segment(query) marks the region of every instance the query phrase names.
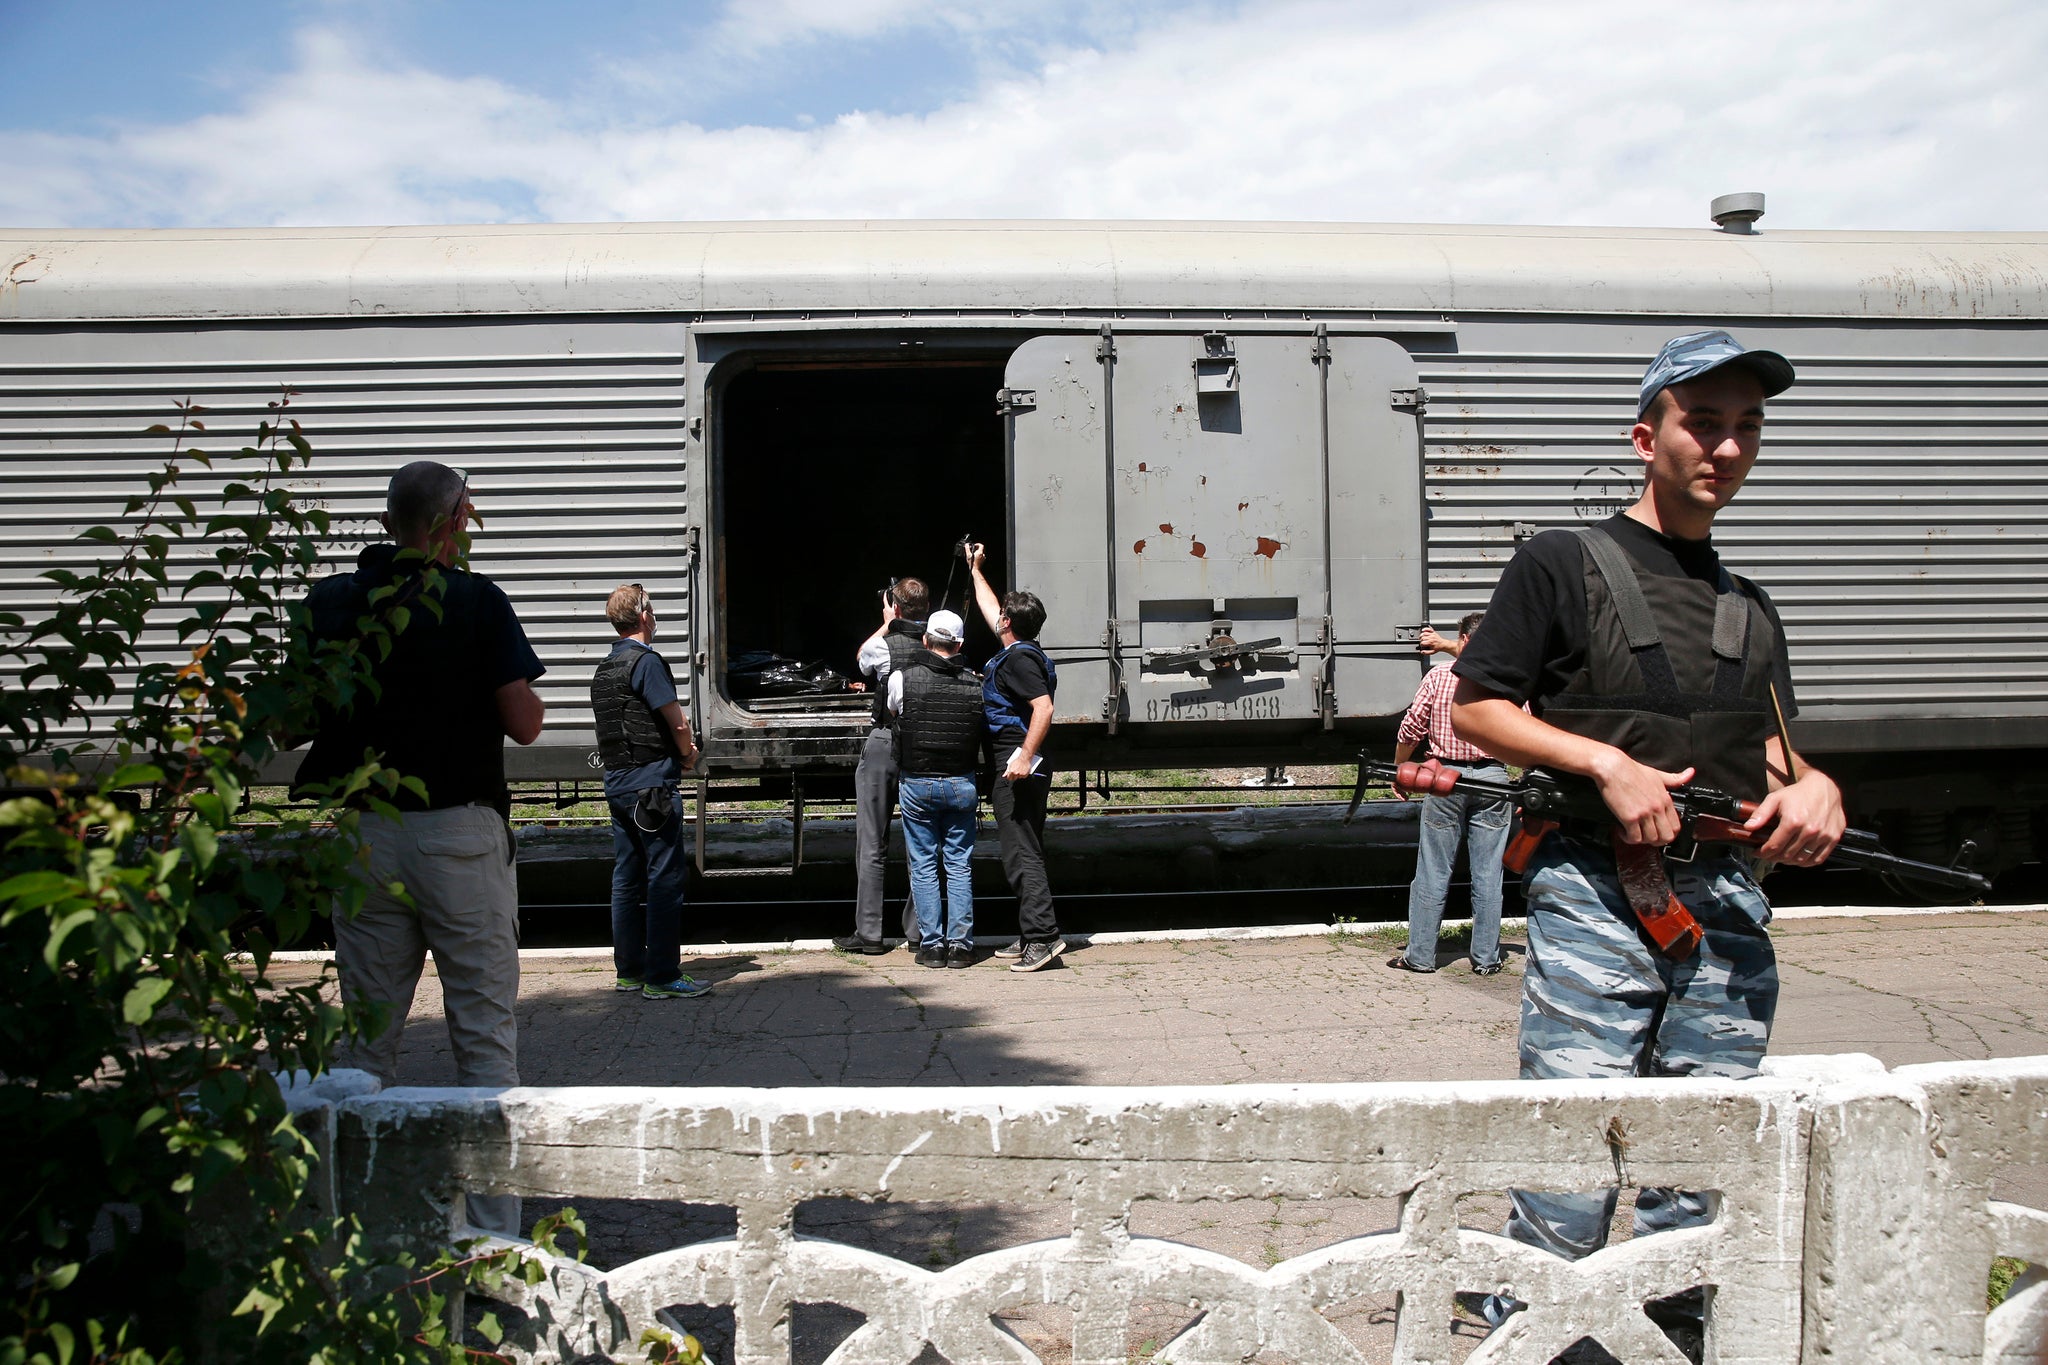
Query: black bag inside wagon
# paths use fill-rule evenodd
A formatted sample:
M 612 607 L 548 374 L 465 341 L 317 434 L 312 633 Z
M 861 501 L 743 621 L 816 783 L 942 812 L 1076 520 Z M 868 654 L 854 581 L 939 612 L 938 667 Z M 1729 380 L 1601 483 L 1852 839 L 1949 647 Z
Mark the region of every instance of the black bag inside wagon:
M 729 693 L 735 700 L 844 693 L 849 691 L 849 681 L 845 676 L 820 661 L 807 664 L 767 651 L 751 651 L 738 656 L 728 668 L 727 683 Z

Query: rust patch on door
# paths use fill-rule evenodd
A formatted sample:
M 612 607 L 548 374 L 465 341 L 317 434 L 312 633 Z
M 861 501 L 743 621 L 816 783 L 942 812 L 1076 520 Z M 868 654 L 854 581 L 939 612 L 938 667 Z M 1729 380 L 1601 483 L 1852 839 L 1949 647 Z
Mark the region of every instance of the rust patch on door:
M 1147 462 L 1139 462 L 1136 467 L 1138 472 L 1146 472 L 1147 468 Z
M 1138 539 L 1133 546 L 1133 553 L 1142 555 L 1148 542 L 1144 539 Z
M 1174 534 L 1174 529 L 1171 523 L 1161 523 L 1158 528 L 1162 534 L 1170 535 Z
M 1193 540 L 1191 543 L 1190 552 L 1193 557 L 1200 558 L 1206 558 L 1206 547 L 1204 543 L 1198 540 Z
M 1255 553 L 1272 560 L 1284 543 L 1265 536 L 1259 536 L 1257 539 Z

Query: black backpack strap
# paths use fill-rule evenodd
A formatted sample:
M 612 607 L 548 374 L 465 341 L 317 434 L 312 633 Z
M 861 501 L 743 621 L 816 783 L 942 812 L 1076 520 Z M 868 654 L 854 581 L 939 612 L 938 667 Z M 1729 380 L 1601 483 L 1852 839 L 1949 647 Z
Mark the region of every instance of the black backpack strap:
M 1661 645 L 1661 637 L 1632 566 L 1618 544 L 1601 527 L 1578 527 L 1576 533 L 1612 595 L 1630 650 L 1637 651 Z
M 1671 662 L 1633 566 L 1614 539 L 1599 527 L 1580 527 L 1576 532 L 1595 568 L 1607 585 L 1629 646 L 1644 680 L 1648 705 L 1642 708 L 1675 715 L 1682 703 L 1680 689 Z
M 1716 659 L 1716 670 L 1712 695 L 1719 701 L 1732 701 L 1740 696 L 1751 628 L 1752 614 L 1748 585 L 1721 567 L 1719 574 L 1712 648 Z

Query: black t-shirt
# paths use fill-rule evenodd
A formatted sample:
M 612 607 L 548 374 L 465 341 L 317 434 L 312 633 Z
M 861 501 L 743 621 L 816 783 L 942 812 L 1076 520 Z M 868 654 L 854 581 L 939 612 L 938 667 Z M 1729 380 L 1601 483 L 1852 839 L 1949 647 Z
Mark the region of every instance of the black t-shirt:
M 403 775 L 420 779 L 428 792 L 425 800 L 403 789 L 391 799 L 401 810 L 436 809 L 478 802 L 509 810 L 503 755 L 504 733 L 494 694 L 505 683 L 539 678 L 544 671 L 504 591 L 487 578 L 454 568 L 443 569 L 443 611 L 438 615 L 421 601 L 421 566 L 417 558 L 397 559 L 398 547 L 387 543 L 364 548 L 355 573 L 335 575 L 316 583 L 307 600 L 315 639 L 342 640 L 359 635 L 357 620 L 380 610 L 367 599 L 375 588 L 393 582 L 400 590 L 391 601 L 408 605 L 408 622 L 393 638 L 390 655 L 372 667 L 382 692 L 359 694 L 351 708 L 322 714 L 319 732 L 297 778 L 300 785 L 333 780 L 356 769 L 368 748 Z
M 1453 665 L 1455 673 L 1492 692 L 1529 705 L 1540 716 L 1545 701 L 1566 686 L 1584 664 L 1588 642 L 1584 555 L 1578 535 L 1567 530 L 1543 531 L 1521 547 L 1500 578 L 1478 630 Z M 1626 550 L 1641 572 L 1717 583 L 1720 561 L 1710 539 L 1692 541 L 1665 535 L 1622 513 L 1600 524 Z M 1788 669 L 1783 626 L 1773 602 L 1758 588 L 1758 596 L 1777 640 L 1775 687 L 1787 718 L 1798 712 Z
M 1036 647 L 1021 643 L 1007 651 L 993 669 L 993 684 L 1025 724 L 1014 728 L 1006 728 L 992 736 L 996 743 L 1014 746 L 1023 743 L 1031 714 L 1031 702 L 1037 697 L 1050 697 L 1053 691 L 1043 657 Z

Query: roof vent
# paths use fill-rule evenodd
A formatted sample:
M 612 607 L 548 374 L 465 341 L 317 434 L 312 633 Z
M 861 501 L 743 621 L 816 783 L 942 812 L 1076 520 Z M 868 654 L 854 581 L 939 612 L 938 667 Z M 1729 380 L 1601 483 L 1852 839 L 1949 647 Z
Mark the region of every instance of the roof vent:
M 1765 195 L 1758 192 L 1744 192 L 1724 195 L 1714 198 L 1710 206 L 1710 214 L 1717 227 L 1726 232 L 1748 234 L 1754 232 L 1754 223 L 1765 213 Z

